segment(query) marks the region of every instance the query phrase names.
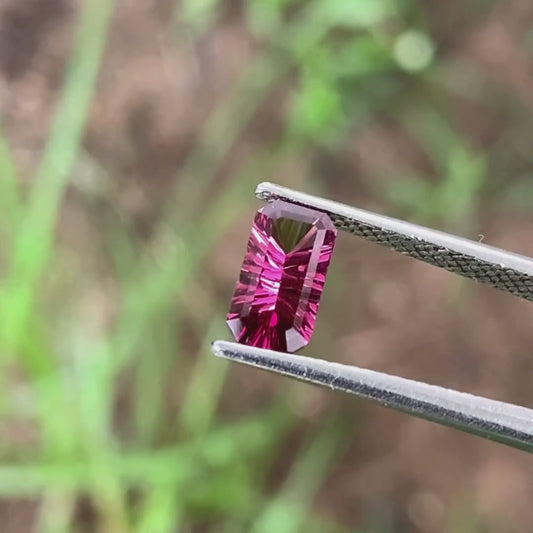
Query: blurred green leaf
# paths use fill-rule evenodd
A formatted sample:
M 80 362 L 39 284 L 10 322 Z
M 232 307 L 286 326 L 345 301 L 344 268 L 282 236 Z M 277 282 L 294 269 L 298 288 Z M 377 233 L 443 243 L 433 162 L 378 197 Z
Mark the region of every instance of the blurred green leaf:
M 169 483 L 147 488 L 141 508 L 140 518 L 136 529 L 136 533 L 171 533 L 177 530 L 183 517 L 179 514 L 181 509 L 178 503 L 177 487 L 173 484 Z
M 342 438 L 346 436 L 345 427 L 339 418 L 332 417 L 322 429 L 322 430 L 300 454 L 288 475 L 283 487 L 275 500 L 270 503 L 256 520 L 252 529 L 253 533 L 268 533 L 274 531 L 281 533 L 291 533 L 301 531 L 313 499 L 319 489 L 324 477 L 339 451 Z
M 183 22 L 188 27 L 197 35 L 203 33 L 213 22 L 217 14 L 219 0 L 181 0 L 176 11 L 176 18 Z
M 337 89 L 334 85 L 324 80 L 313 77 L 306 77 L 302 82 L 301 90 L 294 98 L 289 120 L 288 128 L 293 136 L 308 139 L 320 139 L 327 138 L 328 133 L 332 134 L 342 119 L 342 110 L 341 99 Z
M 533 174 L 527 174 L 522 176 L 514 183 L 509 184 L 508 187 L 500 201 L 500 205 L 509 211 L 523 213 L 529 215 L 533 210 Z
M 419 177 L 396 173 L 386 185 L 386 193 L 390 202 L 410 213 L 420 222 L 429 223 L 437 219 L 445 220 L 450 224 L 460 223 L 464 226 L 475 209 L 475 203 L 484 183 L 486 175 L 486 161 L 484 156 L 475 154 L 460 146 L 454 146 L 448 151 L 448 173 L 435 183 L 431 184 Z
M 71 531 L 71 523 L 75 509 L 75 495 L 71 492 L 47 491 L 42 500 L 39 512 L 38 522 L 35 530 L 39 533 L 67 533 Z
M 107 30 L 114 5 L 113 1 L 94 1 L 86 0 L 83 5 L 74 49 L 67 73 L 64 87 L 43 157 L 32 187 L 20 230 L 15 241 L 10 266 L 10 278 L 3 291 L 1 306 L 4 341 L 6 345 L 16 348 L 24 331 L 33 303 L 35 286 L 51 254 L 55 223 L 59 205 L 73 168 L 81 141 L 84 126 L 106 39 Z
M 267 36 L 278 30 L 280 26 L 282 14 L 282 10 L 286 1 L 280 0 L 247 0 L 246 4 L 246 12 L 248 25 L 253 34 L 260 36 Z
M 220 318 L 216 318 L 208 329 L 198 358 L 191 374 L 188 385 L 183 395 L 180 412 L 179 423 L 188 435 L 197 437 L 204 434 L 212 423 L 219 402 L 229 365 L 224 361 L 218 360 L 211 355 L 210 346 L 213 339 L 223 338 L 227 330 L 225 322 Z
M 167 449 L 125 453 L 112 453 L 110 465 L 104 462 L 100 465 L 118 478 L 127 486 L 159 485 L 168 483 L 187 484 L 198 475 L 198 469 L 203 470 L 206 464 L 213 468 L 222 468 L 236 461 L 259 454 L 273 446 L 290 420 L 285 413 L 276 408 L 218 429 L 201 440 L 189 441 L 182 446 Z M 84 458 L 70 460 L 65 458 L 59 462 L 35 462 L 28 459 L 22 464 L 0 464 L 0 495 L 6 496 L 29 497 L 39 495 L 44 489 L 75 490 L 88 490 L 94 482 L 95 465 Z M 99 467 L 96 472 L 101 472 Z
M 448 177 L 443 183 L 439 192 L 440 196 L 441 208 L 447 219 L 451 221 L 459 221 L 464 220 L 473 210 L 475 200 L 483 184 L 487 169 L 486 165 L 486 161 L 483 155 L 477 155 L 463 147 L 458 146 L 453 148 L 449 154 L 449 160 Z
M 365 35 L 346 43 L 344 43 L 332 52 L 330 64 L 334 71 L 337 78 L 357 78 L 389 70 L 394 66 L 393 61 L 389 50 L 379 41 L 373 36 Z
M 18 218 L 20 213 L 21 205 L 19 186 L 17 182 L 17 172 L 15 163 L 9 147 L 5 139 L 0 132 L 0 211 L 2 215 L 1 223 L 3 227 L 0 228 L 4 237 L 4 242 L 10 242 L 15 233 Z
M 394 11 L 394 3 L 386 0 L 329 0 L 320 4 L 319 14 L 326 26 L 368 27 L 376 24 L 389 14 Z

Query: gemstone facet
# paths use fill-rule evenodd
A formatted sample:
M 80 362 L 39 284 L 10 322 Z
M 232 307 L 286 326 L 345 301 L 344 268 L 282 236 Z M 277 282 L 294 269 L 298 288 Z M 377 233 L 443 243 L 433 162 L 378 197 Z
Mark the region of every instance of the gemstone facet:
M 298 350 L 309 342 L 314 326 L 321 296 L 336 237 L 337 231 L 329 217 L 323 213 L 277 200 L 258 210 L 256 214 L 248 242 L 247 249 L 227 318 L 227 322 L 236 340 L 241 343 L 258 347 L 291 352 Z

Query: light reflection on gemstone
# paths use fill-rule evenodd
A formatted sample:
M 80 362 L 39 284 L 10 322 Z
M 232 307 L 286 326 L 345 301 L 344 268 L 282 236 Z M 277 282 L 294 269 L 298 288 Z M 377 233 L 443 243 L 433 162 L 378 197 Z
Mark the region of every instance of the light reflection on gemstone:
M 245 256 L 227 318 L 227 322 L 237 341 L 249 345 L 281 351 L 295 351 L 308 343 L 312 333 L 322 292 L 336 237 L 337 231 L 327 214 L 277 200 L 262 208 L 256 213 Z

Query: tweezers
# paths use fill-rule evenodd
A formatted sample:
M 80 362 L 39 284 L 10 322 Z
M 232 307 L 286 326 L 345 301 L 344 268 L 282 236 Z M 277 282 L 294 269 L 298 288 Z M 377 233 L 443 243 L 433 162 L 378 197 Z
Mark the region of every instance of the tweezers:
M 315 358 L 279 352 L 218 340 L 211 345 L 215 355 L 310 383 L 353 394 L 396 410 L 533 453 L 533 409 L 494 400 L 392 375 Z M 263 201 L 281 200 L 327 213 L 337 228 L 414 258 L 499 289 L 526 300 L 533 301 L 533 259 L 428 228 L 373 213 L 269 183 L 260 183 L 256 190 L 256 196 Z

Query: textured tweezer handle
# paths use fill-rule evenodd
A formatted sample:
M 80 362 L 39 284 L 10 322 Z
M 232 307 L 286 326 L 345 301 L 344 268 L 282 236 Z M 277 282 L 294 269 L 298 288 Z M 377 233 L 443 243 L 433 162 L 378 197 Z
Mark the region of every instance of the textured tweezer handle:
M 524 299 L 533 301 L 533 259 L 445 233 L 362 210 L 265 182 L 257 186 L 256 196 L 264 201 L 283 200 L 327 213 L 338 228 L 352 234 L 382 245 L 401 253 L 452 272 L 489 285 Z

